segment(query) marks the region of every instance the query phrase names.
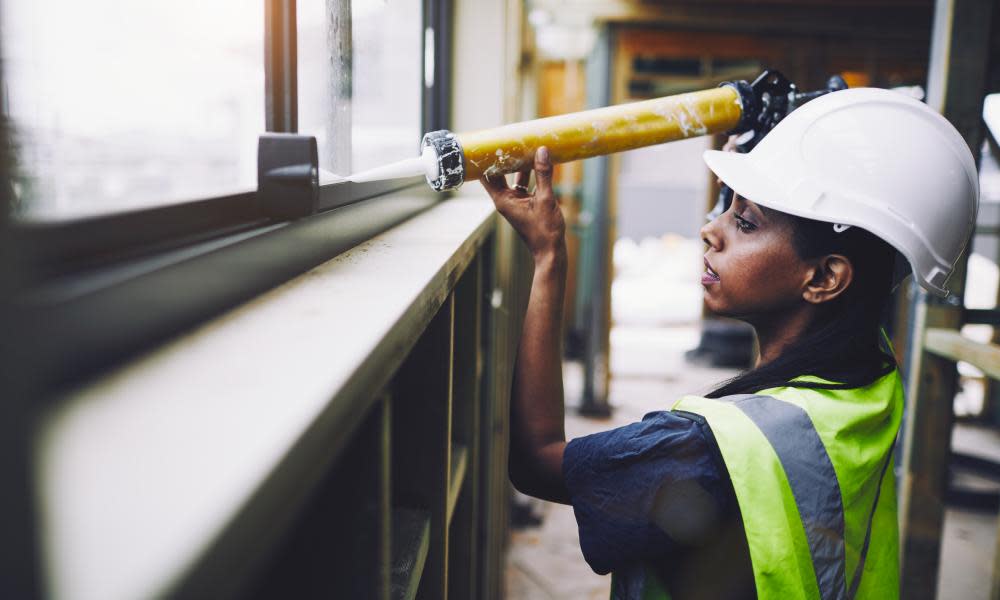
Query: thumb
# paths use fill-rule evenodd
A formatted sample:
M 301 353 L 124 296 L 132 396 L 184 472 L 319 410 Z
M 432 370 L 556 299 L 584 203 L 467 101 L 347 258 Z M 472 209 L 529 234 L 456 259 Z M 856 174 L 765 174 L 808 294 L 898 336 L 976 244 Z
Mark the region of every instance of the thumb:
M 553 169 L 547 147 L 541 146 L 536 150 L 534 160 L 534 169 L 536 173 L 536 193 L 551 194 L 552 190 L 552 175 Z

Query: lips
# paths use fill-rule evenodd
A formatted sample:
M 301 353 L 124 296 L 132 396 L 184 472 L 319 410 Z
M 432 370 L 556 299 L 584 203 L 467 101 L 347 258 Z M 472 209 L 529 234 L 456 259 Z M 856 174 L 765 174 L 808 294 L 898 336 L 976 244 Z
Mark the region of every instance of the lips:
M 706 256 L 704 259 L 704 264 L 706 269 L 706 273 L 703 273 L 701 282 L 704 284 L 716 283 L 720 281 L 720 277 L 713 269 Z

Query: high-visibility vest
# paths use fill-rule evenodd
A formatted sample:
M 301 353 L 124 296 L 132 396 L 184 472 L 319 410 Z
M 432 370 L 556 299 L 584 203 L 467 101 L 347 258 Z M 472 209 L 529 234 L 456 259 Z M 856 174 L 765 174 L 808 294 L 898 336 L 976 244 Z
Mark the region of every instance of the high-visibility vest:
M 860 598 L 895 599 L 899 594 L 898 531 L 893 449 L 903 410 L 903 391 L 897 370 L 863 388 L 833 390 L 780 387 L 751 394 L 712 399 L 695 396 L 681 397 L 672 410 L 700 415 L 707 422 L 718 445 L 736 495 L 747 540 L 758 599 L 812 599 L 833 600 Z M 650 568 L 639 596 L 644 599 L 669 599 L 668 590 Z M 802 377 L 797 380 L 823 382 L 820 378 Z

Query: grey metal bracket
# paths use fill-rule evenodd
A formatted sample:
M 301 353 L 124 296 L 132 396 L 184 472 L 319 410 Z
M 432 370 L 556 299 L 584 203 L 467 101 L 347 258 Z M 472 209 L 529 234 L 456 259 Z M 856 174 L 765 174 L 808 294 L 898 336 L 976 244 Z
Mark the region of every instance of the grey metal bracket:
M 319 197 L 319 175 L 317 145 L 315 137 L 295 134 L 267 133 L 259 136 L 258 151 L 258 195 L 262 208 L 269 217 L 283 220 L 296 219 L 317 213 Z

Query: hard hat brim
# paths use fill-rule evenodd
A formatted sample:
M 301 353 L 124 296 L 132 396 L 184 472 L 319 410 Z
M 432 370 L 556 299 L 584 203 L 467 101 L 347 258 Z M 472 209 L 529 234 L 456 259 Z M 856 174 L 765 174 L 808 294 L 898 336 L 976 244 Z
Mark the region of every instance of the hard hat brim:
M 710 170 L 725 184 L 741 197 L 757 204 L 783 212 L 789 212 L 782 209 L 787 206 L 787 192 L 777 185 L 766 175 L 758 170 L 753 164 L 749 154 L 712 150 L 704 151 L 703 158 Z

